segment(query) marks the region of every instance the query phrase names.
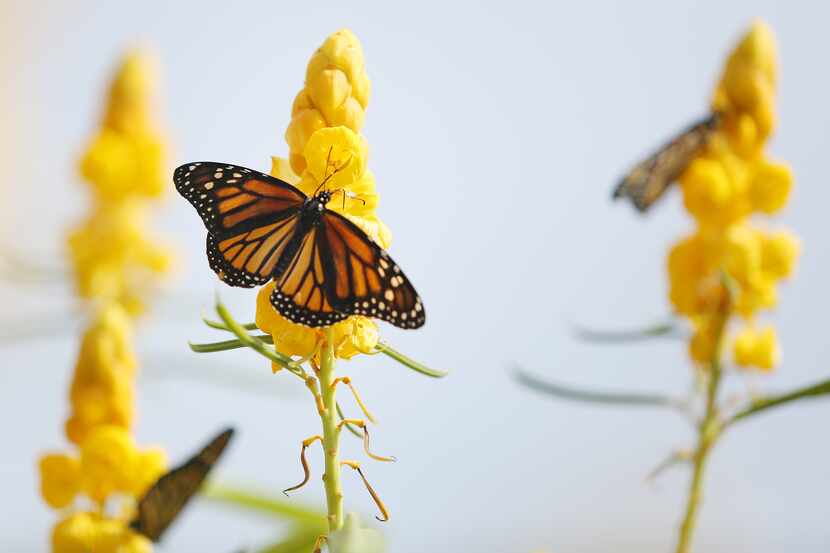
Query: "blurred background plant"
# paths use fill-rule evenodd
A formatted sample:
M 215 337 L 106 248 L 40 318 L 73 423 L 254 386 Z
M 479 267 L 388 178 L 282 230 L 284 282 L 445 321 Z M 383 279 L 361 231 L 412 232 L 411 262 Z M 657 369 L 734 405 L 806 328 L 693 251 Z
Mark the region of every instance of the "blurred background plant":
M 145 216 L 148 199 L 160 196 L 169 168 L 164 138 L 155 129 L 154 103 L 156 82 L 153 57 L 137 50 L 125 54 L 111 83 L 101 129 L 83 158 L 80 171 L 93 193 L 94 205 L 90 217 L 68 237 L 78 293 L 86 302 L 91 321 L 83 336 L 69 392 L 70 414 L 65 425 L 66 438 L 72 443 L 68 452 L 45 453 L 40 459 L 41 494 L 46 502 L 59 512 L 61 518 L 52 531 L 51 546 L 55 553 L 70 553 L 78 551 L 135 553 L 152 551 L 151 541 L 127 527 L 137 499 L 167 468 L 166 452 L 158 447 L 137 447 L 133 435 L 135 420 L 135 385 L 138 363 L 134 350 L 134 317 L 143 310 L 146 290 L 168 270 L 173 255 L 145 238 Z
M 764 22 L 757 19 L 729 55 L 711 101 L 711 110 L 721 116 L 721 124 L 701 153 L 693 159 L 679 178 L 684 205 L 697 224 L 694 232 L 674 245 L 668 254 L 669 298 L 677 318 L 685 319 L 691 328 L 691 336 L 681 331 L 680 320 L 631 331 L 610 332 L 582 329 L 577 335 L 594 342 L 627 342 L 669 337 L 686 338 L 694 372 L 694 387 L 690 398 L 674 398 L 658 394 L 603 392 L 576 388 L 539 379 L 520 370 L 518 380 L 530 388 L 559 398 L 613 405 L 668 407 L 690 417 L 697 431 L 697 445 L 676 451 L 651 474 L 655 475 L 671 465 L 686 464 L 693 470 L 676 552 L 689 552 L 702 497 L 705 469 L 710 452 L 725 430 L 735 423 L 785 403 L 830 394 L 830 379 L 782 394 L 765 394 L 750 389 L 742 398 L 722 398 L 721 378 L 747 371 L 771 372 L 780 362 L 780 349 L 773 325 L 758 323 L 759 314 L 776 307 L 778 283 L 793 274 L 800 247 L 797 237 L 787 230 L 770 230 L 767 223 L 751 222 L 752 215 L 773 215 L 785 206 L 792 187 L 793 176 L 787 164 L 769 159 L 764 147 L 776 124 L 775 95 L 779 68 L 774 34 Z

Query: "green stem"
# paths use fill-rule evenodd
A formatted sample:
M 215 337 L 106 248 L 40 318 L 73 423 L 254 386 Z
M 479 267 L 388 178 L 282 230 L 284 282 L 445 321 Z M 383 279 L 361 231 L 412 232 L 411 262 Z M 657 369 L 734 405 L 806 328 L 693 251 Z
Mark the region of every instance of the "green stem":
M 333 344 L 333 334 L 330 327 L 325 327 L 325 342 L 321 348 L 320 365 L 318 376 L 323 401 L 324 411 L 320 413 L 323 430 L 323 446 L 325 458 L 325 471 L 323 478 L 327 501 L 329 530 L 333 533 L 343 527 L 343 495 L 340 480 L 339 439 L 338 421 L 334 382 L 335 362 Z
M 717 323 L 715 343 L 715 350 L 709 367 L 705 414 L 698 430 L 698 444 L 693 456 L 693 472 L 688 495 L 685 514 L 681 524 L 676 553 L 689 553 L 699 510 L 702 502 L 702 491 L 708 457 L 712 449 L 721 433 L 722 428 L 719 418 L 717 399 L 722 373 L 722 368 L 720 362 L 724 337 L 724 330 L 728 317 L 728 310 L 724 310 Z

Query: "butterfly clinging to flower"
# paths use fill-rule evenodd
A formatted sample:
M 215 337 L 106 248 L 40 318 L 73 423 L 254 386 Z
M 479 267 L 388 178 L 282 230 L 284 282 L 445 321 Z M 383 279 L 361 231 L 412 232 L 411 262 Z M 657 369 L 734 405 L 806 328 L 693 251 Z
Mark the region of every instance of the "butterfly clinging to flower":
M 342 193 L 344 203 L 347 193 L 344 189 L 328 190 L 326 186 L 332 176 L 348 164 L 348 160 L 323 178 L 314 194 L 310 196 L 290 184 L 261 172 L 233 165 L 208 162 L 188 163 L 176 169 L 174 179 L 175 187 L 196 209 L 207 227 L 207 253 L 210 266 L 225 283 L 238 287 L 251 287 L 264 284 L 273 279 L 275 287 L 270 299 L 275 309 L 290 321 L 311 327 L 327 326 L 353 315 L 363 315 L 384 320 L 402 328 L 418 328 L 426 322 L 423 303 L 412 285 L 395 261 L 362 230 L 347 218 L 326 206 Z
M 228 428 L 212 439 L 206 446 L 180 466 L 173 469 L 160 477 L 138 502 L 136 515 L 130 522 L 130 527 L 135 531 L 145 536 L 154 542 L 158 542 L 163 534 L 190 500 L 198 491 L 208 474 L 224 451 L 233 434 L 233 429 Z
M 633 167 L 618 184 L 613 193 L 613 198 L 628 197 L 640 212 L 644 212 L 656 201 L 660 198 L 669 186 L 673 182 L 681 175 L 693 158 L 701 152 L 718 126 L 720 118 L 716 112 L 688 127 L 653 154 Z

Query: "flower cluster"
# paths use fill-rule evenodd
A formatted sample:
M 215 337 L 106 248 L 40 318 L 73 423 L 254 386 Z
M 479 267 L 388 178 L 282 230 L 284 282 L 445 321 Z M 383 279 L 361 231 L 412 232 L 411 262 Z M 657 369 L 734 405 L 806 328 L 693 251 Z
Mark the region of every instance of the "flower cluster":
M 695 362 L 710 362 L 716 353 L 719 321 L 735 312 L 743 318 L 744 324 L 733 341 L 735 360 L 739 365 L 771 370 L 780 356 L 773 327 L 756 328 L 756 312 L 776 306 L 776 283 L 792 274 L 799 250 L 797 237 L 784 230 L 772 231 L 754 226 L 748 219 L 754 214 L 773 215 L 785 205 L 791 190 L 793 178 L 788 165 L 768 159 L 764 151 L 765 144 L 775 125 L 776 46 L 771 30 L 758 20 L 729 56 L 712 101 L 712 109 L 721 116 L 721 124 L 701 155 L 695 158 L 680 178 L 685 207 L 698 223 L 695 232 L 676 243 L 669 253 L 670 299 L 676 311 L 692 320 L 695 332 L 690 344 L 690 353 Z
M 160 196 L 166 176 L 165 147 L 150 116 L 152 84 L 149 61 L 139 53 L 128 54 L 111 86 L 102 129 L 81 162 L 81 171 L 94 193 L 95 201 L 91 216 L 68 238 L 80 297 L 93 299 L 91 322 L 83 336 L 69 391 L 70 413 L 65 425 L 66 436 L 75 447 L 72 451 L 47 453 L 40 458 L 41 494 L 47 504 L 61 512 L 62 518 L 52 530 L 53 553 L 150 553 L 153 544 L 129 528 L 127 522 L 134 510 L 136 501 L 165 470 L 167 463 L 164 451 L 157 447 L 139 448 L 130 434 L 134 420 L 135 379 L 138 365 L 133 349 L 133 322 L 130 317 L 142 310 L 140 294 L 150 275 L 167 270 L 170 254 L 145 238 L 145 218 L 150 199 Z
M 359 131 L 362 126 L 370 88 L 360 43 L 350 30 L 340 30 L 330 36 L 312 57 L 308 65 L 305 86 L 296 97 L 292 110 L 292 119 L 285 134 L 290 150 L 290 160 L 273 157 L 271 174 L 296 186 L 308 195 L 313 194 L 323 180 L 337 170 L 326 183 L 327 188 L 344 190 L 334 197 L 328 207 L 346 216 L 383 248 L 388 248 L 392 238 L 389 229 L 376 215 L 378 200 L 373 173 L 367 168 L 368 144 Z M 292 323 L 280 315 L 270 304 L 269 298 L 274 286 L 273 282 L 262 288 L 257 297 L 256 326 L 273 336 L 278 351 L 286 355 L 312 356 L 322 332 Z M 332 326 L 335 343 L 335 355 L 346 360 L 358 353 L 372 353 L 378 341 L 378 328 L 370 318 L 353 316 Z
M 80 297 L 117 300 L 132 312 L 140 312 L 143 307 L 140 293 L 154 281 L 154 276 L 168 271 L 171 264 L 171 254 L 166 248 L 147 238 L 147 211 L 151 201 L 160 197 L 166 191 L 168 178 L 167 147 L 154 119 L 155 75 L 152 59 L 137 51 L 126 56 L 111 85 L 102 125 L 80 162 L 80 172 L 93 194 L 94 206 L 90 215 L 69 236 L 69 247 L 75 271 L 77 289 Z

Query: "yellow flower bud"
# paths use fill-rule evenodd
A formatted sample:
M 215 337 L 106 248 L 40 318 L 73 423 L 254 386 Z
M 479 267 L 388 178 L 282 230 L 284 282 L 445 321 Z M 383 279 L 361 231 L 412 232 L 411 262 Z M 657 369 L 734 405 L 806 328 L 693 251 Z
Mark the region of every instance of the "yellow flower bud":
M 97 518 L 90 513 L 80 512 L 71 515 L 59 522 L 53 529 L 51 539 L 52 553 L 91 553 L 97 530 Z
M 167 453 L 161 447 L 151 447 L 138 452 L 135 465 L 135 469 L 132 479 L 132 486 L 130 491 L 134 496 L 139 497 L 143 495 L 151 485 L 155 483 L 161 475 L 166 472 L 168 465 Z
M 787 202 L 793 182 L 793 175 L 788 165 L 762 160 L 755 165 L 755 171 L 749 189 L 750 199 L 753 209 L 770 215 L 781 209 Z
M 766 372 L 771 370 L 780 362 L 780 354 L 775 329 L 770 325 L 759 331 L 750 326 L 743 329 L 735 338 L 733 347 L 736 364 L 742 367 L 756 367 Z
M 80 464 L 77 458 L 62 454 L 48 454 L 41 457 L 39 462 L 41 494 L 45 501 L 52 507 L 58 509 L 65 507 L 73 502 L 80 490 Z
M 290 148 L 290 161 L 295 173 L 300 174 L 306 169 L 306 159 L 303 154 L 307 142 L 315 132 L 326 127 L 345 126 L 358 133 L 363 125 L 370 87 L 369 80 L 365 72 L 363 52 L 360 43 L 351 31 L 344 29 L 330 35 L 311 58 L 306 71 L 305 88 L 296 96 L 292 109 L 292 119 L 284 135 Z
M 762 237 L 762 270 L 771 277 L 777 279 L 787 278 L 793 273 L 800 250 L 800 242 L 795 235 L 787 231 L 780 231 Z
M 132 481 L 137 454 L 132 436 L 122 428 L 114 426 L 98 426 L 90 431 L 81 445 L 80 458 L 83 487 L 88 496 L 101 504 L 111 493 L 121 491 L 128 491 L 134 486 Z

